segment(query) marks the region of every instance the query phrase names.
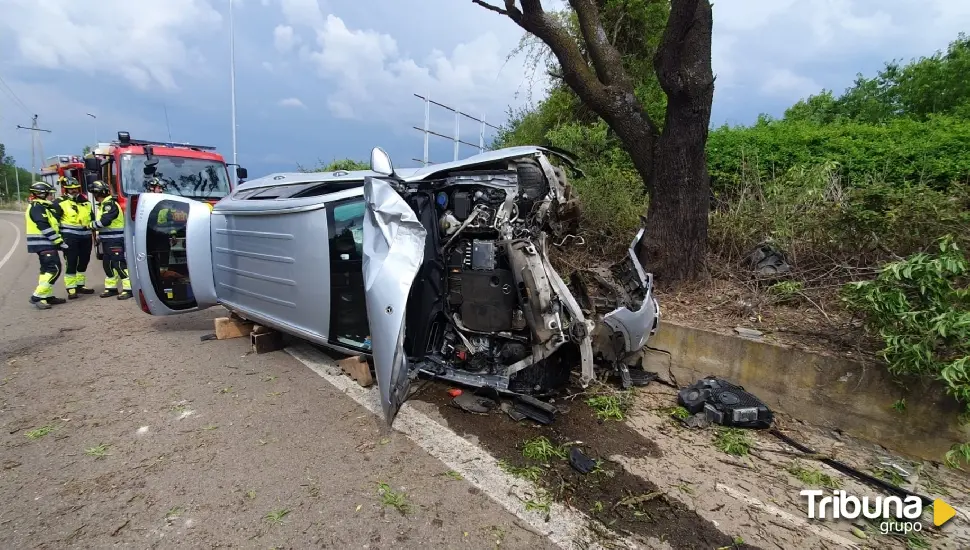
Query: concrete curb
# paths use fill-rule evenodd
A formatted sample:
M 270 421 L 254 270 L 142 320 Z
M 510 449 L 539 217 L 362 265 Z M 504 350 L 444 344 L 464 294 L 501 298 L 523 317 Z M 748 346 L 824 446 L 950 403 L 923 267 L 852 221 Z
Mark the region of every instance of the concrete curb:
M 718 376 L 745 387 L 775 409 L 816 425 L 840 429 L 850 435 L 871 441 L 899 453 L 928 460 L 940 461 L 952 445 L 970 440 L 970 428 L 959 426 L 958 417 L 964 408 L 947 394 L 941 384 L 934 382 L 908 382 L 905 386 L 894 382 L 885 367 L 868 365 L 843 357 L 822 355 L 771 343 L 694 328 L 670 322 L 662 322 L 658 331 L 648 344 L 654 350 L 645 350 L 643 368 L 676 378 L 676 383 L 682 387 L 706 376 Z M 901 398 L 907 399 L 905 412 L 896 412 L 891 406 Z

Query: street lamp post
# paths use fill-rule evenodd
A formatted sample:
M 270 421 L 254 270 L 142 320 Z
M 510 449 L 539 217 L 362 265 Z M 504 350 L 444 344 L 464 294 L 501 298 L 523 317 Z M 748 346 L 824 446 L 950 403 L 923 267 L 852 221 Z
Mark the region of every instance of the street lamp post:
M 233 163 L 238 166 L 237 154 L 236 127 L 236 108 L 235 85 L 234 60 L 234 33 L 232 0 L 229 1 L 230 37 L 230 66 L 231 88 L 231 106 L 232 140 L 232 153 Z M 238 185 L 238 180 L 233 173 L 231 177 L 234 183 Z
M 97 116 L 91 113 L 85 113 L 94 120 L 95 136 L 95 148 L 97 147 L 98 141 Z

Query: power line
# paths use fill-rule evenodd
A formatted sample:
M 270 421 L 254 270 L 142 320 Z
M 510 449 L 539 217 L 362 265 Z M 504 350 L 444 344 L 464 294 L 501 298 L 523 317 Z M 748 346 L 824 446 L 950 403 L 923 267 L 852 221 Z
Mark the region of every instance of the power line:
M 1 84 L 0 90 L 2 90 L 22 109 L 28 114 L 30 114 L 30 109 L 26 105 L 16 94 L 8 84 L 0 76 L 0 86 Z

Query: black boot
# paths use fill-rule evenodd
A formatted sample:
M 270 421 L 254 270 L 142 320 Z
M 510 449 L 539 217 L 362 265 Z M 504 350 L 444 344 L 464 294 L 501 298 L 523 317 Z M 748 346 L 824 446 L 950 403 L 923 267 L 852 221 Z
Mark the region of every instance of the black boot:
M 132 292 L 131 290 L 123 290 L 117 297 L 118 300 L 125 300 L 129 299 L 133 297 Z
M 111 289 L 105 289 L 100 295 L 101 298 L 105 298 L 118 295 L 118 290 L 113 288 Z
M 44 310 L 51 309 L 52 306 L 43 299 L 32 295 L 29 300 L 31 304 L 38 309 Z
M 65 299 L 53 296 L 46 298 L 47 303 L 53 305 L 58 305 L 66 303 Z
M 94 294 L 94 289 L 88 288 L 84 286 L 77 286 L 76 289 L 77 293 L 82 294 L 88 294 L 86 295 Z
M 70 288 L 72 289 L 68 289 L 67 293 L 68 295 L 67 296 L 69 300 L 73 300 L 78 298 L 78 294 L 76 288 Z

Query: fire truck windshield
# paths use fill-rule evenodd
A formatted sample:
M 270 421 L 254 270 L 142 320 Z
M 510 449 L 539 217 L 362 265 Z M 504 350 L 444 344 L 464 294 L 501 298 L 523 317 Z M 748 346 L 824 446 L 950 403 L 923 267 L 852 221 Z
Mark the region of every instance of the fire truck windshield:
M 158 160 L 155 175 L 165 186 L 164 193 L 193 198 L 221 198 L 227 195 L 230 189 L 225 165 L 215 161 L 171 156 L 160 156 L 156 154 L 153 158 Z M 125 195 L 147 192 L 146 185 L 150 177 L 143 174 L 145 155 L 122 155 L 121 170 L 121 178 Z

